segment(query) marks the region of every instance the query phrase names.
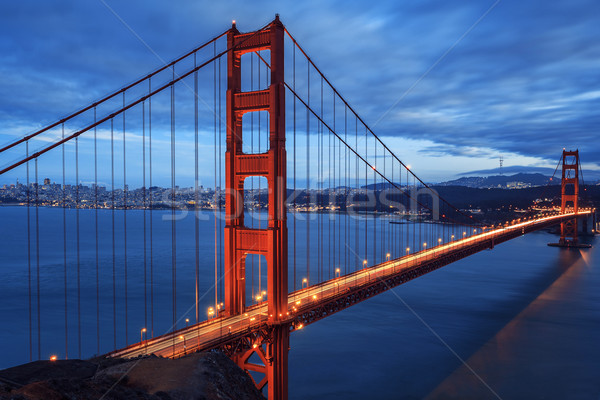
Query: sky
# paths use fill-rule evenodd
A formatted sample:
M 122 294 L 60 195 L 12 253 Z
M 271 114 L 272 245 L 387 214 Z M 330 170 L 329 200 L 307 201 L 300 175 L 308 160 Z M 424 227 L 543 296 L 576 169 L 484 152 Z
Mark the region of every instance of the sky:
M 0 143 L 7 143 L 52 122 L 151 71 L 229 28 L 234 18 L 240 31 L 251 31 L 267 24 L 278 12 L 283 23 L 352 106 L 391 149 L 421 177 L 432 182 L 447 180 L 475 171 L 495 169 L 502 155 L 505 167 L 554 168 L 563 148 L 579 150 L 585 171 L 599 170 L 598 131 L 600 103 L 600 2 L 591 0 L 522 1 L 510 0 L 486 1 L 296 1 L 118 1 L 110 0 L 65 1 L 39 1 L 0 2 Z M 0 166 L 13 160 L 0 158 Z

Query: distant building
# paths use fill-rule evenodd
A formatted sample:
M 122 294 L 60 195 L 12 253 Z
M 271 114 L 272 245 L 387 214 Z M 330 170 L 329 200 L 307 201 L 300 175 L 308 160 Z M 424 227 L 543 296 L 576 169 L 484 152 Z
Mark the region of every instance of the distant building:
M 44 184 L 45 186 L 49 186 L 51 183 L 50 178 L 45 178 L 44 180 Z
M 506 187 L 509 189 L 514 189 L 527 188 L 532 187 L 532 184 L 531 183 L 519 182 L 507 182 L 507 183 Z

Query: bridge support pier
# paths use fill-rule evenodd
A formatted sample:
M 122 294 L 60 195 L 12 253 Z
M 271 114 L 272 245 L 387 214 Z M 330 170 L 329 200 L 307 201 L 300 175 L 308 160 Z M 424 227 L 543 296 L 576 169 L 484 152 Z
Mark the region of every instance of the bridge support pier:
M 261 335 L 256 335 L 254 338 L 246 340 L 243 347 L 245 350 L 239 351 L 232 356 L 233 361 L 241 368 L 248 372 L 254 383 L 257 388 L 262 391 L 267 386 L 268 399 L 283 400 L 288 399 L 288 361 L 290 328 L 290 324 L 279 324 L 277 325 L 272 325 Z
M 276 325 L 272 333 L 273 337 L 271 343 L 267 345 L 267 361 L 269 362 L 268 371 L 268 399 L 287 399 L 288 395 L 288 364 L 289 342 L 289 325 Z

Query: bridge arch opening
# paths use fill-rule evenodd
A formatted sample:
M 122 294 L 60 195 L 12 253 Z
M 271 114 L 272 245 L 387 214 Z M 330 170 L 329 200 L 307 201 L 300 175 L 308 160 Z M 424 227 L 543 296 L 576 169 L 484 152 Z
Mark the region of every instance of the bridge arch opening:
M 269 189 L 267 178 L 263 176 L 249 176 L 244 181 L 244 207 L 245 211 L 244 220 L 244 226 L 248 228 L 257 229 L 266 229 L 268 225 L 269 205 L 268 203 Z
M 267 152 L 269 148 L 270 116 L 268 110 L 260 110 L 262 111 L 245 112 L 242 118 L 242 150 L 244 154 L 263 154 Z
M 241 59 L 241 90 L 244 92 L 263 90 L 267 89 L 271 83 L 271 71 L 264 62 L 270 63 L 271 58 L 271 54 L 270 50 L 266 49 L 265 50 L 251 51 L 242 54 Z
M 267 267 L 267 261 L 264 255 L 260 254 L 248 253 L 245 258 L 246 303 L 247 308 L 249 306 L 267 301 L 268 297 L 267 284 L 268 284 Z

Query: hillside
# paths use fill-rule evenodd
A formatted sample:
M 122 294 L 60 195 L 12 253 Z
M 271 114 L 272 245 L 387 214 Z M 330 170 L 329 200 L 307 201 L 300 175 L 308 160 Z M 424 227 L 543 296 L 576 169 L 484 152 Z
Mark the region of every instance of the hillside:
M 550 183 L 559 185 L 561 180 L 557 179 L 551 181 L 549 176 L 538 173 L 519 173 L 512 175 L 496 175 L 484 177 L 479 176 L 463 177 L 455 180 L 439 183 L 438 186 L 460 186 L 476 188 L 511 188 L 544 186 Z

